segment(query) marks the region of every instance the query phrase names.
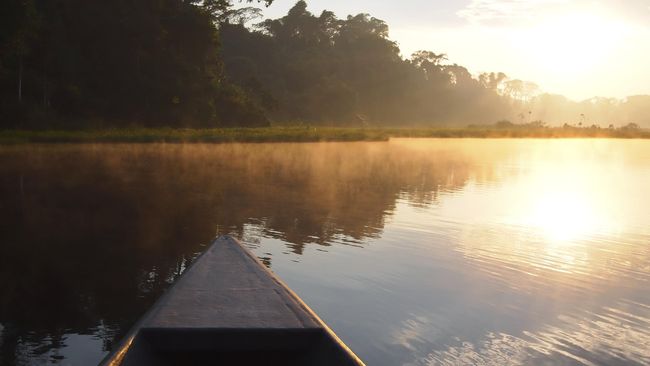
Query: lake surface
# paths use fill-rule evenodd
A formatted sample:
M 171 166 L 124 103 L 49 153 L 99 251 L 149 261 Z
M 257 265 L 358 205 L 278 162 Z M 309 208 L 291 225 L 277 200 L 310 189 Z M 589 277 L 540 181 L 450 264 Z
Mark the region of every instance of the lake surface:
M 0 365 L 94 365 L 217 234 L 231 234 L 239 238 L 309 304 L 368 365 L 650 365 L 650 142 L 639 140 L 405 140 L 369 143 L 181 145 L 29 145 L 0 147 Z

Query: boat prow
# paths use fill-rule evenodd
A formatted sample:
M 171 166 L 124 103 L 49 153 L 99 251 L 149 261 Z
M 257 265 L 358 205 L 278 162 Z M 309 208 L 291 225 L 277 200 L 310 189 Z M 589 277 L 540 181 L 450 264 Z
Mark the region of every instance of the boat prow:
M 309 307 L 236 240 L 227 236 L 222 236 L 214 241 L 211 247 L 194 262 L 171 288 L 166 292 L 134 327 L 121 343 L 100 365 L 112 366 L 153 365 L 363 365 L 362 361 L 346 346 Z

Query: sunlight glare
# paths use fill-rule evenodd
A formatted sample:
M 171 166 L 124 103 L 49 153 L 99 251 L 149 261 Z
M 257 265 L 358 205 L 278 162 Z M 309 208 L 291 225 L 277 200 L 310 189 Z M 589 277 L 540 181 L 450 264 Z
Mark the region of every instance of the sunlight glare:
M 530 223 L 532 227 L 540 230 L 547 239 L 553 242 L 568 242 L 588 235 L 598 230 L 599 222 L 596 211 L 584 197 L 566 192 L 558 192 L 551 194 L 547 194 L 541 197 L 533 205 L 530 219 Z
M 540 68 L 551 70 L 556 73 L 569 74 L 578 72 L 587 73 L 599 66 L 607 63 L 609 59 L 615 56 L 616 49 L 620 46 L 621 40 L 628 32 L 627 26 L 620 22 L 602 15 L 586 13 L 576 13 L 550 17 L 519 33 L 515 38 L 525 57 L 529 59 Z
M 570 170 L 566 167 L 545 167 L 532 178 L 534 195 L 529 193 L 523 196 L 523 201 L 518 208 L 519 223 L 531 228 L 551 243 L 568 243 L 595 235 L 614 232 L 617 220 L 613 216 L 617 210 L 616 205 L 610 196 L 601 193 L 605 191 L 604 182 L 601 178 L 601 172 L 595 171 L 593 167 L 582 166 L 582 168 Z

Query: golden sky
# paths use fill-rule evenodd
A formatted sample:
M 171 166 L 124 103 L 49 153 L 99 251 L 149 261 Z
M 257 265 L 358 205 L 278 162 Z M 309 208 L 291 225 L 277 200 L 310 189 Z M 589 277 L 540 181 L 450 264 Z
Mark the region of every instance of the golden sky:
M 512 77 L 536 82 L 546 92 L 561 94 L 573 99 L 580 100 L 595 96 L 622 98 L 629 95 L 650 94 L 650 4 L 650 0 L 453 0 L 411 0 L 393 1 L 359 0 L 310 0 L 308 9 L 317 15 L 324 9 L 333 10 L 339 17 L 364 12 L 384 20 L 391 26 L 391 38 L 399 43 L 404 55 L 410 55 L 413 51 L 424 49 L 447 54 L 450 62 L 463 65 L 475 74 L 486 71 L 502 71 Z M 269 17 L 283 16 L 296 0 L 277 0 L 264 14 Z

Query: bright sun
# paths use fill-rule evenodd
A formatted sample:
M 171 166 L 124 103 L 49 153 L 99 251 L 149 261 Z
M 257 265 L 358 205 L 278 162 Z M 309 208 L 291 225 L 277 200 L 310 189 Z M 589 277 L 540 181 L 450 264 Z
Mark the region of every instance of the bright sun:
M 621 38 L 627 30 L 624 24 L 615 20 L 602 15 L 583 13 L 576 13 L 572 14 L 557 15 L 546 18 L 538 23 L 524 29 L 515 36 L 515 41 L 522 52 L 527 53 L 523 56 L 529 59 L 539 67 L 553 72 L 564 73 L 588 72 L 600 65 L 606 63 L 608 59 L 615 56 L 615 52 Z

